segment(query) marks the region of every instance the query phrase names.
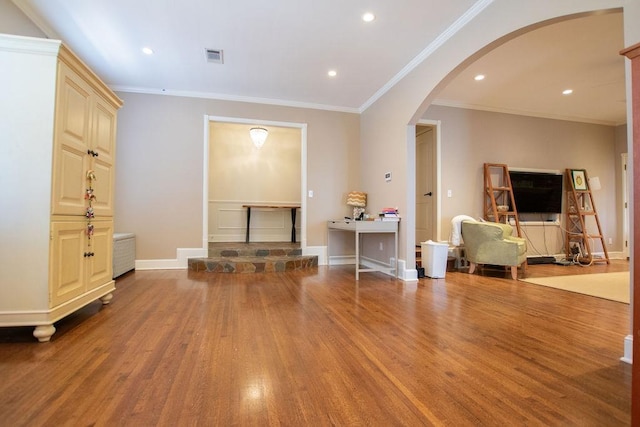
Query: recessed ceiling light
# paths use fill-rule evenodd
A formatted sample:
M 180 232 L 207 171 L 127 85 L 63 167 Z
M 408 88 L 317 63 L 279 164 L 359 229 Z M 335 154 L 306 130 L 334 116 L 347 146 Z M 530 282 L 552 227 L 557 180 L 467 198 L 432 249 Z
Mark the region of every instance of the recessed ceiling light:
M 474 77 L 474 80 L 479 81 L 483 80 L 485 79 L 485 75 L 481 74 L 479 74 Z
M 371 22 L 375 20 L 375 15 L 369 11 L 362 16 L 362 20 L 365 22 Z
M 337 76 L 337 71 L 333 70 L 329 70 L 328 72 L 328 76 L 330 77 L 334 77 Z
M 151 48 L 147 47 L 143 47 L 142 50 L 142 52 L 148 55 L 152 55 L 154 52 Z
M 565 89 L 567 90 L 563 90 L 562 94 L 565 95 L 569 95 L 573 93 L 573 90 L 571 89 Z

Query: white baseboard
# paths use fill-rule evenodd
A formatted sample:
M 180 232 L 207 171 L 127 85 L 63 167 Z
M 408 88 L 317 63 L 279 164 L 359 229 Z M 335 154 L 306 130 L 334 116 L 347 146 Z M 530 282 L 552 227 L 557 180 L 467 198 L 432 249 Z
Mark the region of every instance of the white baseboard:
M 619 259 L 623 260 L 627 259 L 623 252 L 608 252 L 609 258 L 612 259 Z M 598 255 L 604 256 L 603 252 Z
M 318 256 L 318 265 L 327 265 L 327 257 L 326 246 L 308 246 L 303 249 L 302 254 L 306 256 Z
M 345 256 L 332 256 L 331 259 L 324 265 L 355 265 L 355 256 L 353 255 L 347 255 Z
M 207 249 L 201 248 L 177 248 L 177 259 L 167 259 L 135 260 L 135 270 L 155 270 L 188 269 L 188 258 L 207 257 Z M 355 256 L 351 255 L 345 256 L 332 256 L 329 264 L 327 254 L 327 246 L 305 247 L 304 255 L 314 255 L 318 256 L 318 265 L 355 265 Z M 417 281 L 417 270 L 413 269 L 406 269 L 406 260 L 398 259 L 398 278 L 404 281 Z M 385 265 L 380 262 L 372 259 L 363 258 L 362 263 L 373 268 Z M 389 264 L 393 264 L 393 259 L 391 259 Z
M 631 364 L 633 363 L 633 335 L 627 335 L 624 340 L 624 356 L 620 358 L 620 360 L 626 363 Z
M 177 248 L 177 258 L 175 259 L 135 260 L 135 270 L 151 270 L 174 269 L 188 269 L 188 258 L 207 257 L 207 249 L 201 248 Z

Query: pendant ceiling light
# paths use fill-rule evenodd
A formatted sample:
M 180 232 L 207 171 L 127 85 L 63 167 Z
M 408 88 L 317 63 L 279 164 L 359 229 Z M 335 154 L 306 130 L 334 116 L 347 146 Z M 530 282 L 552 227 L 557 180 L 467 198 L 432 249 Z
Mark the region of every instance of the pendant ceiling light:
M 268 134 L 268 130 L 260 127 L 254 127 L 249 130 L 250 136 L 254 144 L 257 148 L 261 148 L 264 144 L 267 138 Z

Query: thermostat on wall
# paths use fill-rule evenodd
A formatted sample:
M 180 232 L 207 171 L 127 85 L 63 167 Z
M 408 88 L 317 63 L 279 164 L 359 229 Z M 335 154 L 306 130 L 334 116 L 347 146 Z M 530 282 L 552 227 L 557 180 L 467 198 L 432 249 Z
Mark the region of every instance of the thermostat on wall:
M 391 180 L 391 172 L 386 172 L 384 176 L 385 176 L 385 180 L 386 182 L 390 182 Z

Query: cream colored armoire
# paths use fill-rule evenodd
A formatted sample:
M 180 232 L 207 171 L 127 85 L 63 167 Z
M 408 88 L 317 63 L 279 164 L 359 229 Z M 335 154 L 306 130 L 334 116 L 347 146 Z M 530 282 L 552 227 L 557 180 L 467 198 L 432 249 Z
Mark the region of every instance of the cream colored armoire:
M 55 331 L 54 322 L 99 298 L 108 305 L 115 287 L 112 272 L 114 163 L 117 111 L 123 103 L 90 69 L 59 41 L 0 34 L 0 228 L 0 326 L 35 326 L 34 335 L 40 341 L 48 341 Z

